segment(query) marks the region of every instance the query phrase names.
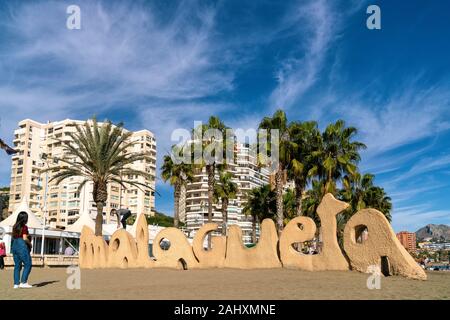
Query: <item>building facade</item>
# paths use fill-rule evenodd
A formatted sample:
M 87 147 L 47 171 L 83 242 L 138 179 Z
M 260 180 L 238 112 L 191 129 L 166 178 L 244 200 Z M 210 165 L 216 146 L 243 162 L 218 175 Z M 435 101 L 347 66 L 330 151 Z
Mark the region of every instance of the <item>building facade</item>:
M 228 209 L 228 225 L 238 225 L 242 230 L 244 243 L 250 243 L 252 234 L 252 218 L 245 215 L 242 211 L 245 206 L 248 192 L 252 189 L 269 183 L 269 173 L 268 169 L 258 167 L 256 154 L 252 150 L 250 146 L 245 144 L 237 143 L 235 146 L 235 163 L 228 164 L 226 170 L 232 174 L 233 180 L 238 186 L 238 193 L 236 199 L 230 199 Z M 194 182 L 188 184 L 186 188 L 186 194 L 185 201 L 181 206 L 180 221 L 184 222 L 190 237 L 194 236 L 196 231 L 208 222 L 208 177 L 204 167 L 201 172 L 197 173 L 194 178 Z M 221 208 L 221 201 L 213 204 L 213 222 L 218 224 L 221 229 L 223 222 Z M 216 183 L 219 179 L 219 173 L 216 171 Z
M 405 231 L 402 231 L 396 234 L 398 239 L 401 243 L 406 249 L 407 251 L 411 252 L 415 252 L 416 250 L 416 237 L 415 233 L 413 233 Z
M 76 177 L 67 179 L 58 185 L 53 182 L 48 183 L 54 172 L 43 173 L 43 169 L 57 165 L 54 161 L 55 158 L 71 158 L 71 156 L 63 146 L 60 140 L 70 140 L 69 132 L 76 132 L 76 125 L 84 125 L 85 121 L 67 120 L 43 124 L 32 120 L 27 119 L 20 122 L 19 127 L 14 133 L 14 147 L 19 152 L 12 157 L 10 191 L 9 212 L 13 212 L 23 198 L 27 198 L 31 210 L 40 218 L 45 213 L 46 219 L 52 227 L 64 228 L 75 222 L 83 211 L 88 211 L 94 219 L 96 215 L 96 208 L 92 198 L 93 182 L 88 183 L 78 192 L 79 185 L 83 179 Z M 135 180 L 145 184 L 150 188 L 128 187 L 126 190 L 118 184 L 108 184 L 108 198 L 104 211 L 104 223 L 116 222 L 116 218 L 109 215 L 112 208 L 128 208 L 134 213 L 144 213 L 148 215 L 154 215 L 155 209 L 154 195 L 156 171 L 156 141 L 153 133 L 147 130 L 132 132 L 130 139 L 134 144 L 127 152 L 145 152 L 149 157 L 130 166 L 134 169 L 144 171 L 152 175 L 152 179 L 148 180 L 141 176 L 123 177 L 129 180 Z

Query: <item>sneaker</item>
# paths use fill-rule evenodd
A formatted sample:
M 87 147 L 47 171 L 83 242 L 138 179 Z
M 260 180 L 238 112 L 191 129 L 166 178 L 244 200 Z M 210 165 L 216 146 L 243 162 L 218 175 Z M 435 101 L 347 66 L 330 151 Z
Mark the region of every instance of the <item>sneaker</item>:
M 30 285 L 27 283 L 22 283 L 18 286 L 21 288 L 32 288 L 32 285 Z
M 13 285 L 15 286 L 12 288 L 17 289 L 19 288 L 19 285 Z

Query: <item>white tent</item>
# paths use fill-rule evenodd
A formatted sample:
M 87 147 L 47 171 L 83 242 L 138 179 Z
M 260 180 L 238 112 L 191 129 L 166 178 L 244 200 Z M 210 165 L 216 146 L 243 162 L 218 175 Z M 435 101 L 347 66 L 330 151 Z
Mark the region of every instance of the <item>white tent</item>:
M 18 206 L 14 212 L 14 213 L 4 220 L 0 222 L 0 226 L 3 227 L 13 226 L 16 222 L 18 214 L 23 211 L 28 213 L 28 220 L 27 224 L 28 228 L 32 228 L 37 229 L 42 228 L 42 223 L 29 208 L 27 199 L 24 197 L 22 201 L 19 206 Z
M 89 212 L 85 211 L 80 216 L 74 224 L 68 226 L 65 230 L 67 232 L 73 232 L 80 233 L 82 232 L 83 226 L 86 226 L 95 231 L 95 223 L 94 219 L 90 216 Z M 102 228 L 102 232 L 104 236 L 108 236 L 112 234 L 110 231 L 109 225 L 103 224 Z
M 83 226 L 87 226 L 93 230 L 95 230 L 95 222 L 90 216 L 89 212 L 84 211 L 80 216 L 75 223 L 74 223 L 66 228 L 65 231 L 70 232 L 75 232 L 80 233 L 82 232 Z

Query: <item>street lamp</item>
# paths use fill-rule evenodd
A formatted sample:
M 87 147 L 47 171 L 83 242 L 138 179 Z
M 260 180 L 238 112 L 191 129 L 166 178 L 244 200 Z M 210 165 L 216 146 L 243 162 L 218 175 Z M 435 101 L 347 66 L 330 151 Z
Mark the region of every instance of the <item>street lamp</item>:
M 41 247 L 41 257 L 44 258 L 44 254 L 45 234 L 46 221 L 47 209 L 47 204 L 48 184 L 48 170 L 45 173 L 45 182 L 44 195 L 43 216 L 42 234 Z M 48 162 L 48 155 L 45 153 L 41 153 L 41 158 L 47 166 L 47 170 L 49 167 Z

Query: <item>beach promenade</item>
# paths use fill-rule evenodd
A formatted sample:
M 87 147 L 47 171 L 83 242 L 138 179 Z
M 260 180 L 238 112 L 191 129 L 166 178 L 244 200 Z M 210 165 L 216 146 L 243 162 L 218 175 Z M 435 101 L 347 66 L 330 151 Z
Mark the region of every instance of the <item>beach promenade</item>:
M 263 270 L 234 270 L 230 269 L 214 270 L 199 270 L 181 271 L 160 269 L 148 270 L 141 269 L 129 270 L 81 270 L 81 290 L 67 290 L 66 283 L 68 275 L 65 268 L 34 268 L 31 274 L 29 282 L 38 287 L 31 289 L 12 289 L 12 270 L 0 270 L 0 299 L 127 299 L 214 300 L 259 300 L 272 299 L 277 300 L 296 299 L 450 299 L 450 272 L 428 272 L 428 281 L 411 280 L 395 276 L 381 279 L 381 290 L 368 290 L 366 284 L 368 275 L 355 272 L 309 272 L 283 269 Z

